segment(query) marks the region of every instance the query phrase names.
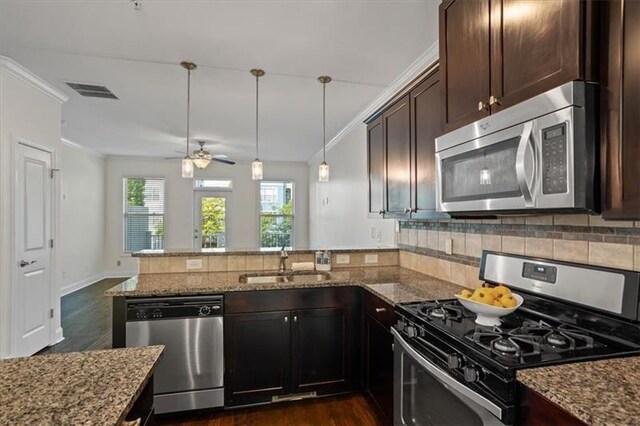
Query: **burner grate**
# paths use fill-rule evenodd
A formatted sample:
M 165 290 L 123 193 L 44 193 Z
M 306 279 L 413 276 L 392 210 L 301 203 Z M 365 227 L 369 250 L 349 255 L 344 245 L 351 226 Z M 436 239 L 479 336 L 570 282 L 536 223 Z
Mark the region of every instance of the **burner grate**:
M 436 301 L 428 304 L 426 303 L 421 304 L 418 310 L 419 314 L 430 319 L 435 319 L 444 321 L 449 320 L 458 321 L 463 318 L 463 310 L 462 306 L 456 305 L 450 302 L 446 303 L 441 303 L 440 301 Z

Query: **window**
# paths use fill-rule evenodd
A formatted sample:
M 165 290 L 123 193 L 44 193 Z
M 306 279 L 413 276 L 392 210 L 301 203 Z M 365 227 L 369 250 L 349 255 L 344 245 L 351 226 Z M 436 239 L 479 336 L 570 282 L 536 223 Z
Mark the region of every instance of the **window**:
M 232 180 L 221 180 L 199 179 L 194 179 L 194 188 L 199 189 L 211 189 L 230 190 L 232 187 Z
M 261 181 L 260 186 L 260 244 L 262 248 L 281 247 L 292 247 L 293 242 L 294 224 L 293 182 L 275 182 Z
M 164 204 L 165 182 L 162 178 L 123 178 L 123 185 L 123 241 L 124 252 L 133 252 L 152 249 L 164 249 Z

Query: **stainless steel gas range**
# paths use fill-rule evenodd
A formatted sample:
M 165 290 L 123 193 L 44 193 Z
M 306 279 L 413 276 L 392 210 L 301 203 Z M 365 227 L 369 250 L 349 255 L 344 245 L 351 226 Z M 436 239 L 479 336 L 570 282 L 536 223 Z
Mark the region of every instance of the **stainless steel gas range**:
M 395 340 L 394 425 L 510 425 L 516 422 L 519 406 L 516 370 L 550 365 L 640 354 L 639 294 L 640 290 L 640 273 L 485 251 L 482 257 L 480 279 L 492 284 L 503 283 L 524 297 L 524 303 L 517 311 L 503 318 L 500 326 L 481 326 L 475 323 L 475 314 L 467 310 L 455 299 L 403 304 L 396 306 L 397 323 L 392 330 Z

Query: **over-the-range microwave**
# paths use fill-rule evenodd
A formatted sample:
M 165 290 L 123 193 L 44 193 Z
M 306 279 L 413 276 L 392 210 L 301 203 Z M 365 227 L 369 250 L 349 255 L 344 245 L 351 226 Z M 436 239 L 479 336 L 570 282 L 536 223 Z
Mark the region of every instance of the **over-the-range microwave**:
M 597 152 L 598 131 L 597 84 L 581 81 L 575 81 L 563 85 L 481 120 L 436 138 L 436 186 L 437 210 L 459 216 L 501 213 L 533 213 L 537 211 L 578 211 L 593 212 L 597 207 Z

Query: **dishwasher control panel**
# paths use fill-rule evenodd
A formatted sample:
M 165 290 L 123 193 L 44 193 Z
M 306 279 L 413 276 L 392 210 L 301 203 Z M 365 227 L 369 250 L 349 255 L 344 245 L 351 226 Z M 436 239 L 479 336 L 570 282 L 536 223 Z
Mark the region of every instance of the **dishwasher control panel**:
M 127 321 L 142 321 L 157 320 L 174 318 L 197 317 L 222 316 L 223 312 L 223 296 L 190 296 L 188 297 L 131 299 L 127 300 Z

